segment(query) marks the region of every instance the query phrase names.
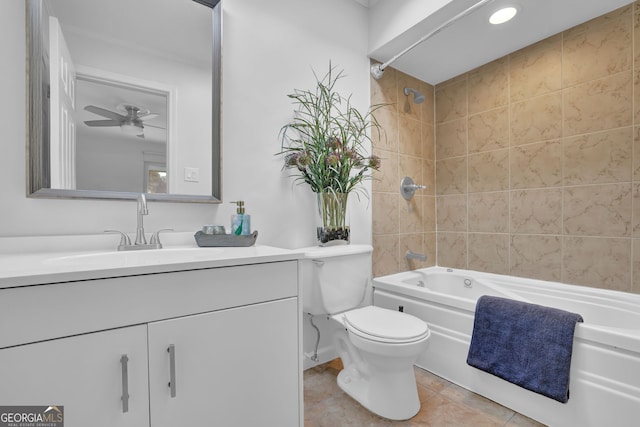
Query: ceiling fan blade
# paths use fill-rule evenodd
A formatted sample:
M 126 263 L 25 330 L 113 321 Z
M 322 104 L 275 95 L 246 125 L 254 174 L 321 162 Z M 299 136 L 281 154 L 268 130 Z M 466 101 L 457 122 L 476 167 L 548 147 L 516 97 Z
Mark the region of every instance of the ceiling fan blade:
M 139 120 L 148 120 L 153 119 L 160 116 L 156 113 L 149 113 L 141 116 L 139 116 L 136 118 Z
M 164 130 L 167 128 L 159 126 L 158 126 L 147 124 L 149 123 L 144 123 L 144 127 L 147 128 L 145 127 L 150 127 Z
M 92 121 L 87 121 L 83 122 L 88 126 L 93 127 L 95 127 L 119 126 L 121 121 L 115 120 L 94 120 Z
M 118 121 L 125 120 L 127 117 L 119 114 L 115 112 L 111 111 L 98 107 L 91 105 L 89 105 L 84 108 L 87 111 Z

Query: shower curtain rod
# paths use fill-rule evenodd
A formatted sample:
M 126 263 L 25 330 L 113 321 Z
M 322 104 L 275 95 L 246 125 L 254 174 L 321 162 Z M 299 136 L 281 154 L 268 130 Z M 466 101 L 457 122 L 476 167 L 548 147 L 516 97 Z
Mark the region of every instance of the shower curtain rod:
M 380 79 L 383 75 L 385 68 L 405 54 L 423 42 L 437 34 L 458 20 L 473 12 L 473 11 L 495 0 L 481 0 L 465 10 L 459 13 L 422 37 L 411 45 L 382 64 L 373 64 L 370 70 L 371 74 L 376 80 Z

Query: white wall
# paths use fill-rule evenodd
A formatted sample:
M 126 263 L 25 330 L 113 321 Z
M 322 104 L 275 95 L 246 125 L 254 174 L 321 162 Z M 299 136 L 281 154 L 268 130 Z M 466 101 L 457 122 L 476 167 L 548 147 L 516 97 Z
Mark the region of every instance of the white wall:
M 393 1 L 380 1 L 371 6 L 371 10 L 369 21 L 371 30 L 369 34 L 369 52 L 374 51 L 417 24 L 421 21 L 434 13 L 453 1 L 454 0 L 433 0 L 426 2 L 423 0 L 395 0 Z M 479 0 L 463 0 L 467 2 L 475 3 Z M 418 40 L 419 36 L 415 39 Z
M 369 105 L 369 90 L 367 48 L 367 10 L 351 0 L 314 1 L 310 0 L 274 0 L 267 2 L 256 0 L 223 0 L 223 46 L 223 154 L 225 159 L 224 170 L 224 200 L 245 200 L 248 213 L 252 214 L 252 225 L 274 245 L 288 247 L 300 247 L 315 244 L 315 195 L 305 186 L 294 186 L 292 178 L 282 171 L 282 158 L 273 155 L 280 150 L 279 129 L 292 118 L 293 106 L 287 95 L 295 88 L 312 88 L 315 83 L 312 68 L 321 76 L 328 70 L 329 61 L 345 69 L 346 76 L 342 82 L 341 90 L 352 93 L 355 105 L 364 109 Z M 351 223 L 354 241 L 371 242 L 371 220 L 370 207 L 366 211 L 367 200 L 363 199 L 358 209 L 351 209 Z
M 234 208 L 228 201 L 243 199 L 252 218 L 252 227 L 260 232 L 258 243 L 291 248 L 315 244 L 315 197 L 306 187 L 297 186 L 281 172 L 281 159 L 273 155 L 280 150 L 279 128 L 291 118 L 293 108 L 286 94 L 297 88 L 311 87 L 314 82 L 311 67 L 322 73 L 331 61 L 345 70 L 344 89 L 352 93 L 355 105 L 364 109 L 369 105 L 369 86 L 367 50 L 367 10 L 355 2 L 343 0 L 277 0 L 266 2 L 259 0 L 224 0 L 223 115 L 223 205 L 208 205 L 150 202 L 145 224 L 147 231 L 170 227 L 178 231 L 195 231 L 207 222 L 227 224 Z M 135 230 L 135 201 L 60 200 L 27 198 L 25 176 L 25 13 L 23 0 L 0 1 L 0 50 L 4 53 L 0 66 L 0 93 L 4 94 L 0 107 L 0 127 L 2 131 L 0 159 L 0 192 L 3 198 L 0 213 L 0 236 L 102 233 L 105 229 L 115 228 L 130 232 Z M 364 199 L 350 212 L 354 242 L 371 242 L 371 208 Z
M 76 153 L 77 166 L 76 171 L 76 188 L 85 190 L 122 191 L 142 191 L 145 187 L 145 161 L 164 164 L 166 160 L 165 145 L 152 142 L 135 136 L 124 138 L 117 134 L 113 138 L 112 134 L 97 133 L 89 138 L 81 137 L 79 132 L 77 140 Z

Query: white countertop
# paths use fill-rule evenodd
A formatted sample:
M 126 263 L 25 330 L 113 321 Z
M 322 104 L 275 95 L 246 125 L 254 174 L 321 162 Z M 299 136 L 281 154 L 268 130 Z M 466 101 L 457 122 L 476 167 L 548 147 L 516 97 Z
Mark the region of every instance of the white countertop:
M 193 237 L 193 233 L 163 233 L 162 238 L 164 249 L 119 252 L 115 251 L 120 237 L 112 235 L 50 236 L 8 237 L 0 239 L 0 289 L 32 285 L 166 272 L 197 269 L 223 267 L 292 260 L 297 260 L 303 256 L 304 252 L 259 245 L 244 247 L 226 247 L 212 248 L 198 247 Z

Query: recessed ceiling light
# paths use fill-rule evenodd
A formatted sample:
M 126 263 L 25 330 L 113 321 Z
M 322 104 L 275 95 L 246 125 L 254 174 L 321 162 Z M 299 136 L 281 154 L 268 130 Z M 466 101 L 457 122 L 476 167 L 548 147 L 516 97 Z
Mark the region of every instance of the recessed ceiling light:
M 516 15 L 517 11 L 516 7 L 506 7 L 498 10 L 491 15 L 489 19 L 489 23 L 496 25 L 504 23 L 512 19 Z

